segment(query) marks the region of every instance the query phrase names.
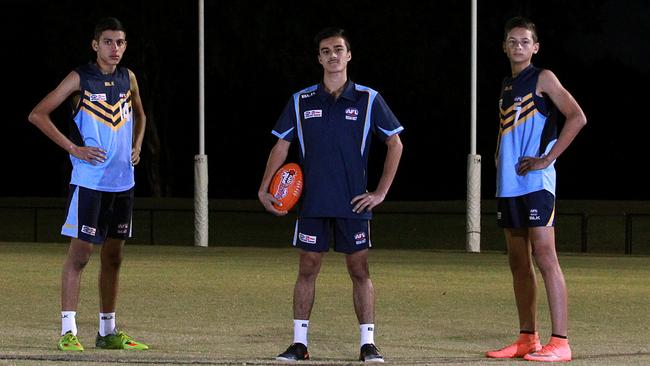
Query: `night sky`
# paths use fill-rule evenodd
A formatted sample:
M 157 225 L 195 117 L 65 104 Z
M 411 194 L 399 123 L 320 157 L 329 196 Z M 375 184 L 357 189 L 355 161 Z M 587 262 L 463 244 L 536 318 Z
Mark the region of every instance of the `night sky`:
M 312 41 L 315 33 L 325 26 L 340 26 L 348 31 L 353 47 L 348 76 L 355 82 L 378 90 L 406 129 L 401 135 L 405 153 L 388 200 L 430 200 L 465 199 L 466 162 L 470 147 L 470 1 L 268 1 L 206 1 L 206 144 L 210 173 L 209 198 L 255 199 L 268 154 L 277 139 L 269 133 L 291 94 L 320 80 L 322 73 Z M 116 16 L 127 28 L 128 49 L 121 64 L 136 72 L 148 121 L 141 163 L 136 170 L 136 196 L 191 197 L 193 193 L 193 157 L 198 151 L 198 56 L 197 5 L 195 1 L 124 1 L 102 2 L 52 1 L 21 3 L 16 10 L 4 10 L 4 71 L 1 196 L 66 196 L 70 170 L 68 155 L 26 120 L 30 110 L 74 68 L 95 58 L 90 46 L 94 24 L 102 16 Z M 495 182 L 494 155 L 498 122 L 497 105 L 501 79 L 510 73 L 509 63 L 501 48 L 504 22 L 513 15 L 525 15 L 537 23 L 541 51 L 532 59 L 535 66 L 551 69 L 582 106 L 589 123 L 557 163 L 559 199 L 650 199 L 647 171 L 648 121 L 644 107 L 650 83 L 650 3 L 646 1 L 552 1 L 479 1 L 479 66 L 478 153 L 482 155 L 482 197 L 494 198 Z M 369 189 L 374 189 L 383 163 L 385 148 L 379 140 L 372 141 Z M 54 112 L 55 123 L 64 133 L 68 133 L 68 106 Z M 294 150 L 289 160 L 298 160 Z

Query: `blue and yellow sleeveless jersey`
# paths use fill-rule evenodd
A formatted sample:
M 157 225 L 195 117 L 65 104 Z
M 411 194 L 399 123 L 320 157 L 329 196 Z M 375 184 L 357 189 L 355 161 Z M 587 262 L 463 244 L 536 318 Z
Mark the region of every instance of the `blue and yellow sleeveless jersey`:
M 368 212 L 358 214 L 352 211 L 353 206 L 350 202 L 352 198 L 367 191 L 367 169 L 371 138 L 371 132 L 382 141 L 404 129 L 378 92 L 370 88 L 349 81 L 340 96 L 336 99 L 324 90 L 321 84 L 311 86 L 294 94 L 287 104 L 272 132 L 275 136 L 290 142 L 297 138 L 300 162 L 303 171 L 304 181 L 303 195 L 297 212 L 300 218 L 315 217 L 329 217 L 363 219 L 370 219 L 372 215 Z
M 71 140 L 79 145 L 100 147 L 106 151 L 106 159 L 103 163 L 91 164 L 70 155 L 73 168 L 70 183 L 99 191 L 114 192 L 126 191 L 134 186 L 134 169 L 131 163 L 131 155 L 133 136 L 133 121 L 131 101 L 130 82 L 128 69 L 119 66 L 112 74 L 103 75 L 94 62 L 79 67 L 75 70 L 80 76 L 80 100 L 73 116 L 74 125 L 71 134 Z
M 497 163 L 497 197 L 514 197 L 541 190 L 546 190 L 555 195 L 556 177 L 554 162 L 543 170 L 530 171 L 522 177 L 516 173 L 517 165 L 520 158 L 525 157 L 540 157 L 548 153 L 557 140 L 556 109 L 548 97 L 540 97 L 536 95 L 536 86 L 541 70 L 530 65 L 515 77 L 508 77 L 503 80 L 499 103 L 500 115 L 500 124 L 496 155 Z

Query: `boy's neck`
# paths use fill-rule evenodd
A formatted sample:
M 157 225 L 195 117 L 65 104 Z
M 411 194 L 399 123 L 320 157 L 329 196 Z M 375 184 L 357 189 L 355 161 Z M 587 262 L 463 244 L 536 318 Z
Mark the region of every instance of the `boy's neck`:
M 529 60 L 528 62 L 518 63 L 511 63 L 511 69 L 512 77 L 515 77 L 530 65 L 531 63 Z
M 342 94 L 344 87 L 347 81 L 347 72 L 341 72 L 339 73 L 325 74 L 323 80 L 323 84 L 326 91 L 330 94 L 337 98 Z
M 107 75 L 107 74 L 111 74 L 115 72 L 117 66 L 115 65 L 106 64 L 100 61 L 101 60 L 96 60 L 96 65 L 102 74 Z

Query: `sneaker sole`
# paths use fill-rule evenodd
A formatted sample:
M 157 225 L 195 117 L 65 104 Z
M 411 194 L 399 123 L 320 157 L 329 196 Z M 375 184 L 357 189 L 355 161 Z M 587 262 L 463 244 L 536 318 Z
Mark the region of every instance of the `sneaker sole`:
M 526 361 L 541 362 L 570 362 L 571 360 L 571 358 L 567 359 L 557 357 L 557 358 L 550 357 L 546 358 L 532 358 L 528 357 L 530 358 L 525 358 Z
M 289 358 L 281 357 L 280 358 L 279 356 L 274 359 L 278 361 L 289 362 L 296 362 L 299 360 Z

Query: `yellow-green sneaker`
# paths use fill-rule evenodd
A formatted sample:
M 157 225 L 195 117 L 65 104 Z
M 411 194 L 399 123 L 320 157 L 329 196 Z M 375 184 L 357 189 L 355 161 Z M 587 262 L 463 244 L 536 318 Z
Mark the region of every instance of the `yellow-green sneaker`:
M 69 331 L 63 335 L 60 339 L 58 345 L 58 349 L 62 351 L 84 351 L 84 347 L 80 343 L 77 337 Z
M 105 336 L 100 336 L 98 332 L 96 342 L 96 347 L 106 349 L 116 349 L 139 350 L 148 350 L 149 348 L 146 344 L 132 340 L 134 339 L 121 331 L 116 334 L 109 334 Z

